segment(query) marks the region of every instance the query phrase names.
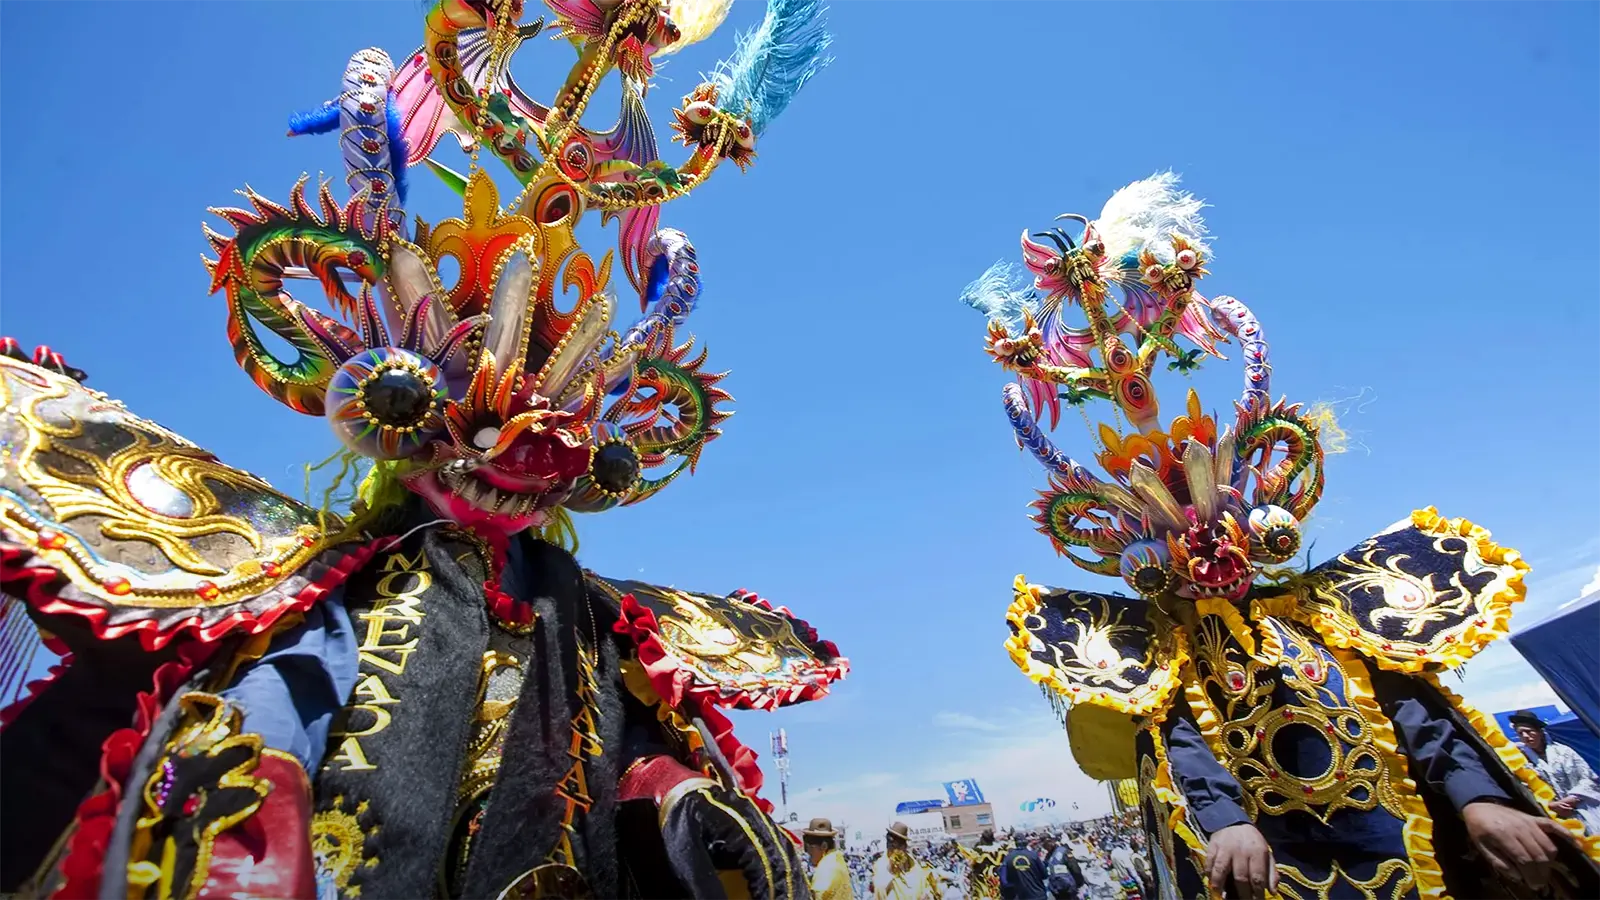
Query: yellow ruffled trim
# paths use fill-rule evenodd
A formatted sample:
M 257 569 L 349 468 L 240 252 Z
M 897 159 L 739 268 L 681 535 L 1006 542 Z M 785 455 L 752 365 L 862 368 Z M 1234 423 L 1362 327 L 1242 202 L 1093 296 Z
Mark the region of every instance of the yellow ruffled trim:
M 1222 620 L 1234 638 L 1250 657 L 1255 657 L 1257 652 L 1255 639 L 1241 612 L 1232 602 L 1218 598 L 1202 598 L 1195 601 L 1196 617 L 1215 616 Z
M 1376 699 L 1365 662 L 1357 653 L 1344 649 L 1330 648 L 1330 652 L 1340 664 L 1344 674 L 1347 698 L 1366 720 L 1385 765 L 1389 783 L 1400 805 L 1404 821 L 1404 843 L 1417 892 L 1420 898 L 1446 898 L 1444 879 L 1433 845 L 1433 822 L 1413 780 L 1409 777 L 1409 762 L 1399 749 L 1393 726 Z
M 680 735 L 690 753 L 698 753 L 704 749 L 704 742 L 698 729 L 661 699 L 651 684 L 648 675 L 636 660 L 629 659 L 621 662 L 620 669 L 624 685 L 634 697 L 646 706 L 655 710 L 659 722 Z
M 1158 721 L 1148 728 L 1152 741 L 1157 764 L 1156 777 L 1152 785 L 1156 798 L 1172 808 L 1167 824 L 1169 829 L 1181 839 L 1190 852 L 1191 861 L 1199 872 L 1205 872 L 1205 842 L 1188 826 L 1186 797 L 1175 787 L 1171 774 L 1171 769 Z
M 1007 620 L 1015 629 L 1005 642 L 1005 648 L 1013 662 L 1035 683 L 1046 686 L 1071 705 L 1086 703 L 1134 716 L 1147 716 L 1168 706 L 1181 682 L 1179 674 L 1189 657 L 1186 639 L 1181 630 L 1173 629 L 1173 657 L 1156 663 L 1166 665 L 1165 673 L 1158 668 L 1147 672 L 1148 681 L 1136 690 L 1146 695 L 1136 700 L 1102 689 L 1074 683 L 1055 668 L 1032 658 L 1030 644 L 1031 634 L 1026 625 L 1026 618 L 1040 611 L 1042 586 L 1028 583 L 1024 575 L 1019 574 L 1014 581 L 1014 600 L 1007 610 Z M 1154 647 L 1159 639 L 1151 628 L 1149 637 Z
M 1600 836 L 1592 837 L 1586 835 L 1582 824 L 1579 820 L 1558 818 L 1549 813 L 1549 805 L 1558 799 L 1553 790 L 1537 773 L 1523 752 L 1509 741 L 1494 721 L 1470 705 L 1440 682 L 1437 676 L 1430 674 L 1423 676 L 1461 715 L 1534 796 L 1549 815 L 1575 836 L 1591 858 L 1600 860 Z
M 1384 648 L 1385 639 L 1372 633 L 1347 613 L 1326 608 L 1308 609 L 1289 596 L 1289 608 L 1277 615 L 1287 615 L 1315 629 L 1329 645 L 1358 651 L 1386 670 L 1411 673 L 1459 667 L 1495 640 L 1508 634 L 1513 605 L 1525 599 L 1524 577 L 1530 568 L 1518 551 L 1494 543 L 1489 531 L 1463 518 L 1445 519 L 1432 506 L 1412 512 L 1411 524 L 1420 531 L 1431 536 L 1457 536 L 1472 541 L 1479 556 L 1488 564 L 1511 569 L 1503 587 L 1488 599 L 1480 601 L 1477 613 L 1467 620 L 1463 628 L 1438 634 L 1430 644 L 1422 645 L 1411 642 L 1387 642 L 1404 648 L 1404 652 Z M 1284 598 L 1270 598 L 1273 604 L 1281 604 Z

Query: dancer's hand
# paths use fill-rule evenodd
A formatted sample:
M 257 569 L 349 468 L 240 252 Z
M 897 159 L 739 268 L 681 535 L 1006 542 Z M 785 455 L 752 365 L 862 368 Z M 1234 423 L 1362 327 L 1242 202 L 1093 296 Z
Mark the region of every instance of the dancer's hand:
M 1467 804 L 1461 811 L 1471 840 L 1478 851 L 1490 862 L 1501 877 L 1525 884 L 1535 890 L 1543 891 L 1549 881 L 1552 866 L 1556 864 L 1558 842 L 1564 841 L 1576 846 L 1575 837 L 1558 823 L 1548 818 L 1533 816 L 1493 802 L 1481 801 Z
M 1207 851 L 1207 875 L 1213 896 L 1221 896 L 1234 900 L 1265 900 L 1268 891 L 1277 892 L 1278 876 L 1270 847 L 1258 829 L 1252 824 L 1242 823 L 1224 828 L 1211 835 Z
M 1553 802 L 1549 805 L 1549 809 L 1553 812 L 1566 817 L 1570 817 L 1575 814 L 1581 799 L 1575 795 L 1569 795 Z

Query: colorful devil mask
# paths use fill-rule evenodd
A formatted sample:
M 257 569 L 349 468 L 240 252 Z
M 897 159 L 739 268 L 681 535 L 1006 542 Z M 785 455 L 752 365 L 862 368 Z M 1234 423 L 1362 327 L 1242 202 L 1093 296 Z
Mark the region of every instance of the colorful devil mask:
M 1022 383 L 1006 386 L 1003 401 L 1018 439 L 1050 472 L 1051 485 L 1035 504 L 1035 519 L 1060 552 L 1088 571 L 1121 576 L 1142 597 L 1242 598 L 1264 566 L 1287 561 L 1300 549 L 1300 522 L 1318 500 L 1324 482 L 1316 426 L 1298 407 L 1270 401 L 1267 347 L 1251 311 L 1232 297 L 1204 298 L 1196 288 L 1208 259 L 1198 200 L 1176 189 L 1177 177 L 1167 173 L 1129 185 L 1112 196 L 1096 220 L 1068 214 L 1083 226 L 1078 237 L 1061 228 L 1022 237 L 1023 261 L 1033 278 L 1031 289 L 1011 266 L 999 263 L 966 289 L 963 300 L 990 316 L 987 351 Z M 1163 425 L 1150 373 L 1162 357 L 1171 355 L 1170 369 L 1191 369 L 1202 354 L 1218 356 L 1217 342 L 1237 338 L 1245 360 L 1245 387 L 1232 426 L 1221 430 L 1190 390 L 1184 413 Z M 1041 410 L 1057 425 L 1062 402 L 1079 406 L 1091 400 L 1107 400 L 1133 427 L 1127 431 L 1100 423 L 1095 458 L 1106 475 L 1097 475 L 1057 447 L 1038 425 Z M 1181 352 L 1173 340 L 1182 335 L 1200 349 Z M 1073 313 L 1082 314 L 1084 326 L 1068 324 Z
M 552 508 L 591 512 L 646 499 L 694 464 L 727 415 L 718 375 L 704 370 L 705 355 L 675 337 L 700 294 L 696 251 L 682 233 L 659 226 L 659 206 L 701 185 L 723 158 L 749 165 L 757 136 L 827 59 L 815 1 L 773 0 L 764 24 L 684 100 L 672 123 L 691 154 L 680 166 L 663 162 L 640 98 L 653 71 L 650 59 L 707 36 L 728 12 L 725 0 L 549 2 L 558 26 L 580 57 L 549 107 L 532 100 L 509 77 L 508 59 L 545 21 L 520 26 L 521 1 L 441 0 L 427 15 L 427 43 L 398 69 L 381 50 L 363 50 L 350 60 L 339 99 L 291 119 L 291 135 L 339 130 L 352 198 L 340 203 L 325 183 L 309 192 L 303 177 L 283 206 L 247 190 L 250 209 L 215 209 L 234 233 L 207 231 L 216 259 L 207 261 L 213 289 L 227 296 L 229 334 L 238 362 L 264 391 L 300 413 L 325 416 L 351 453 L 392 463 L 406 485 L 451 520 L 507 534 L 544 522 Z M 591 209 L 618 223 L 618 249 L 642 317 L 619 328 L 609 252 L 597 262 L 579 246 L 573 229 Z M 426 163 L 465 199 L 461 217 L 408 226 L 404 212 L 407 166 Z M 485 150 L 507 166 L 520 191 L 507 206 L 488 174 L 475 168 L 462 177 L 428 157 L 447 131 L 475 155 Z M 622 80 L 622 115 L 609 131 L 586 129 L 581 116 L 604 76 L 615 68 Z M 291 278 L 315 279 L 327 297 L 331 315 L 293 299 L 284 285 Z M 438 274 L 443 261 L 453 261 L 460 279 L 447 289 Z M 268 348 L 264 331 L 291 345 L 293 357 Z M 764 64 L 779 45 L 786 47 L 783 67 Z

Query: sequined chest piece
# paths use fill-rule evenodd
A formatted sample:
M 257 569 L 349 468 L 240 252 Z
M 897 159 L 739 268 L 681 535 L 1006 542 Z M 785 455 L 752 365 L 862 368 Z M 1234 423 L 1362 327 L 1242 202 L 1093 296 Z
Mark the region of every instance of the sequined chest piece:
M 1245 811 L 1253 818 L 1282 815 L 1294 809 L 1308 813 L 1325 823 L 1339 809 L 1371 810 L 1379 806 L 1401 817 L 1401 807 L 1374 738 L 1374 725 L 1353 702 L 1355 689 L 1339 659 L 1297 626 L 1268 616 L 1259 620 L 1253 632 L 1234 607 L 1204 609 L 1194 630 L 1196 686 L 1188 694 L 1196 716 L 1214 715 L 1219 723 L 1216 735 L 1207 734 L 1213 750 L 1243 788 Z
M 459 896 L 472 852 L 488 803 L 490 791 L 500 768 L 511 716 L 521 691 L 533 647 L 531 640 L 496 629 L 491 632 L 490 647 L 483 656 L 477 708 L 472 735 L 462 767 L 462 775 L 443 880 L 447 896 Z

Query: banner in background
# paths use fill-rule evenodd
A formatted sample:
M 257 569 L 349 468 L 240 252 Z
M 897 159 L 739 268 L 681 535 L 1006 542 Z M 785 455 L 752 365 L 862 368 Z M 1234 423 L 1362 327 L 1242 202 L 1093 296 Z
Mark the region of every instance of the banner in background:
M 945 805 L 945 801 L 938 799 L 911 801 L 899 803 L 895 810 L 895 815 L 904 815 L 923 812 L 940 808 Z
M 950 806 L 958 806 L 980 804 L 986 802 L 981 791 L 974 780 L 968 779 L 944 783 L 944 787 L 949 797 Z

